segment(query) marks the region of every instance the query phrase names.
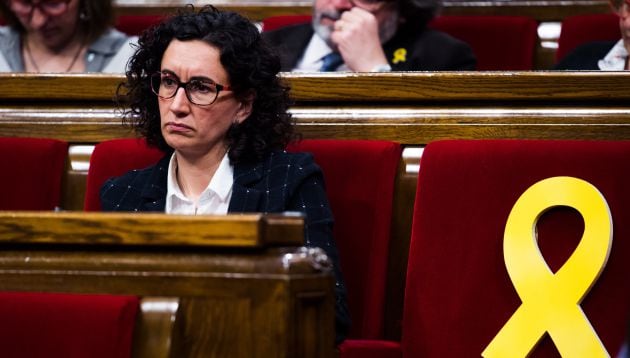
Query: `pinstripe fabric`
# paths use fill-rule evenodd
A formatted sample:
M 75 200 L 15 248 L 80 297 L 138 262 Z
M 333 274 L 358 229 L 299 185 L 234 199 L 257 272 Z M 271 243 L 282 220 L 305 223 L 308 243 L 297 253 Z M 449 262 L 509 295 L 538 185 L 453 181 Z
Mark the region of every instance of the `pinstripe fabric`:
M 336 280 L 336 310 L 337 330 L 336 339 L 338 343 L 345 337 L 349 328 L 349 315 L 346 304 L 346 290 L 339 267 L 338 252 L 332 236 L 333 218 L 326 195 L 321 169 L 313 160 L 312 155 L 307 153 L 290 153 L 279 151 L 269 154 L 262 162 L 251 164 L 237 164 L 234 168 L 234 180 L 232 196 L 227 213 L 240 213 L 251 212 L 274 213 L 286 211 L 298 211 L 305 214 L 305 245 L 322 248 L 334 264 Z M 164 211 L 167 183 L 167 173 L 170 156 L 168 154 L 155 165 L 141 170 L 133 170 L 120 177 L 110 179 L 101 187 L 100 197 L 103 211 Z

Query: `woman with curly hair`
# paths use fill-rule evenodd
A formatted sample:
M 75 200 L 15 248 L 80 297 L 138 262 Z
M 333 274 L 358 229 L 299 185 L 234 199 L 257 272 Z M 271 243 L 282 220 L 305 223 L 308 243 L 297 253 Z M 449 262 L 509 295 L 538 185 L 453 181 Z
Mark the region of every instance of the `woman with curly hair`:
M 324 190 L 322 172 L 308 153 L 288 153 L 282 150 L 293 136 L 291 116 L 287 111 L 289 101 L 288 90 L 277 76 L 280 69 L 279 59 L 266 44 L 253 24 L 236 13 L 219 11 L 212 7 L 205 7 L 199 12 L 189 9 L 144 32 L 139 41 L 139 47 L 130 62 L 126 82 L 119 87 L 119 93 L 129 105 L 125 111 L 125 118 L 148 143 L 168 153 L 156 165 L 140 170 L 135 170 L 106 182 L 100 190 L 102 209 L 108 211 L 156 211 L 180 214 L 210 214 L 299 211 L 305 214 L 305 245 L 322 248 L 333 262 L 336 278 L 336 309 L 337 343 L 345 337 L 349 324 L 345 288 L 339 268 L 338 255 L 332 235 L 332 216 Z

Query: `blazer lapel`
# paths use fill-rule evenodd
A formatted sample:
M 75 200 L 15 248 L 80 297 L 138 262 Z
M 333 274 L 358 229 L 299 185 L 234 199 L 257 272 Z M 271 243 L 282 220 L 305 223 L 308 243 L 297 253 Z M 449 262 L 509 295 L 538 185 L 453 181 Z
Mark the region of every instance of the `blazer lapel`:
M 259 202 L 262 194 L 260 190 L 254 188 L 254 185 L 261 180 L 263 171 L 263 163 L 258 163 L 256 164 L 237 164 L 234 169 L 234 181 L 232 191 L 232 195 L 229 206 L 228 212 L 240 213 L 251 212 L 256 212 L 259 206 Z

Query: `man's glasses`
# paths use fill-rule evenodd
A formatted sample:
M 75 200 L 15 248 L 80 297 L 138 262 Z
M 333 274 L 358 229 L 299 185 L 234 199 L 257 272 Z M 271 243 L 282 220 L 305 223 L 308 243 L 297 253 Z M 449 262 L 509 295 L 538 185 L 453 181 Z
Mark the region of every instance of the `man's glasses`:
M 615 1 L 611 1 L 610 3 L 612 8 L 615 14 L 621 18 L 627 18 L 630 13 L 630 0 L 619 0 Z
M 180 82 L 178 78 L 173 74 L 166 72 L 157 72 L 151 76 L 151 89 L 157 96 L 163 99 L 169 99 L 175 96 L 179 88 L 183 88 L 188 99 L 192 103 L 201 106 L 207 106 L 213 104 L 221 91 L 231 91 L 231 87 L 218 84 L 206 79 L 192 79 L 187 82 Z
M 28 0 L 10 0 L 9 2 L 11 10 L 18 16 L 31 16 L 35 8 L 37 8 L 43 13 L 49 16 L 58 16 L 64 13 L 68 10 L 68 5 L 71 0 L 43 0 L 35 2 Z

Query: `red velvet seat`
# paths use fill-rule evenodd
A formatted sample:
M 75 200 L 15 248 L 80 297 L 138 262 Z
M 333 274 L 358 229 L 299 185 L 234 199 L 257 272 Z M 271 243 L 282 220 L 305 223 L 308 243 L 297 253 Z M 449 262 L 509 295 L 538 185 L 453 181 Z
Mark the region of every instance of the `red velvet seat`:
M 510 70 L 532 70 L 537 40 L 537 22 L 532 18 L 521 16 L 438 16 L 428 26 L 449 34 L 458 39 L 469 44 L 477 58 L 477 70 L 493 70 L 497 71 Z
M 148 147 L 144 141 L 140 139 L 115 139 L 104 141 L 96 145 L 90 159 L 90 167 L 88 173 L 84 206 L 84 210 L 89 211 L 101 211 L 99 191 L 105 181 L 111 177 L 119 176 L 133 169 L 141 169 L 156 163 L 165 154 L 158 149 Z
M 115 28 L 122 32 L 132 36 L 138 36 L 145 30 L 161 22 L 165 17 L 161 15 L 119 15 L 116 20 Z
M 2 155 L 0 159 L 0 164 L 3 170 L 0 188 L 0 210 L 52 210 L 60 205 L 62 180 L 66 165 L 66 158 L 68 154 L 68 146 L 67 142 L 51 139 L 27 138 L 18 138 L 2 137 L 0 141 L 0 151 Z
M 580 45 L 594 41 L 615 40 L 619 40 L 621 36 L 619 25 L 619 18 L 613 14 L 589 14 L 587 15 L 576 15 L 565 18 L 562 22 L 561 32 L 558 42 L 558 48 L 556 52 L 556 61 L 560 60 L 566 55 Z
M 89 295 L 68 294 L 0 292 L 0 356 L 8 358 L 20 358 L 24 357 L 35 358 L 125 358 L 131 356 L 133 333 L 138 306 L 138 298 L 130 296 Z
M 401 148 L 399 144 L 386 141 L 348 140 L 304 140 L 287 147 L 291 151 L 301 151 L 313 153 L 315 160 L 322 169 L 325 177 L 326 189 L 335 220 L 334 235 L 339 250 L 341 266 L 348 291 L 348 304 L 353 324 L 346 345 L 353 345 L 352 339 L 378 339 L 383 337 L 385 290 L 392 210 L 392 205 L 394 182 L 401 155 Z
M 262 31 L 271 31 L 283 27 L 291 25 L 295 25 L 310 22 L 312 17 L 311 15 L 280 15 L 276 16 L 271 16 L 263 19 L 262 24 Z
M 479 356 L 519 306 L 521 302 L 508 275 L 503 257 L 503 237 L 507 219 L 514 204 L 524 191 L 540 180 L 557 176 L 570 176 L 583 179 L 595 186 L 607 200 L 613 223 L 613 243 L 607 266 L 582 302 L 581 307 L 611 356 L 616 356 L 625 335 L 630 311 L 630 282 L 628 278 L 628 263 L 630 259 L 630 164 L 630 142 L 497 140 L 493 141 L 462 141 L 431 142 L 424 150 L 418 182 L 406 285 L 403 321 L 402 352 L 404 357 L 465 357 Z M 538 243 L 548 265 L 554 272 L 563 265 L 578 243 L 584 228 L 584 221 L 576 211 L 563 206 L 546 211 L 538 222 Z M 549 336 L 544 336 L 531 357 L 559 356 Z

